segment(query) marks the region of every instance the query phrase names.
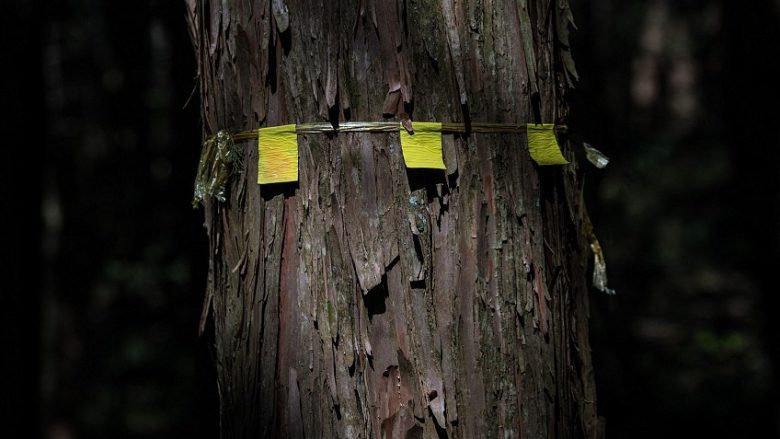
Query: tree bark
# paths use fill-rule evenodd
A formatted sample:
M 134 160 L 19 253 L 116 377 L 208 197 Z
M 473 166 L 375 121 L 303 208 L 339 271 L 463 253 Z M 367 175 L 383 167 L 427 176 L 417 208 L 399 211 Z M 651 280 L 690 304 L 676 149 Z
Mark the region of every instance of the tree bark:
M 397 133 L 300 134 L 298 184 L 257 186 L 257 143 L 240 143 L 244 164 L 229 184 L 227 201 L 203 201 L 210 246 L 210 270 L 204 310 L 213 337 L 221 407 L 221 431 L 225 438 L 261 437 L 595 437 L 599 434 L 588 336 L 587 237 L 583 231 L 586 220 L 573 154 L 565 148 L 572 165 L 540 169 L 529 158 L 524 134 L 444 135 L 445 171 L 405 169 Z M 568 2 L 492 0 L 304 1 L 187 0 L 187 12 L 198 61 L 204 136 L 268 126 L 329 120 L 376 121 L 391 118 L 451 122 L 566 122 L 565 92 L 573 74 L 567 50 Z

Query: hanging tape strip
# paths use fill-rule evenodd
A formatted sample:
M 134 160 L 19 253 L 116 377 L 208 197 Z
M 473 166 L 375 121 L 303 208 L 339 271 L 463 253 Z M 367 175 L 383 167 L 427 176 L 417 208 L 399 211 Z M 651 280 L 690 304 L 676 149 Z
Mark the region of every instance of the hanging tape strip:
M 298 180 L 298 150 L 296 126 L 291 124 L 258 129 L 258 184 L 264 184 L 294 182 Z
M 570 163 L 562 154 L 555 135 L 553 124 L 541 124 L 537 125 L 531 124 L 527 124 L 527 134 L 529 150 L 532 159 L 539 165 L 561 165 Z
M 446 169 L 443 161 L 442 144 L 442 124 L 435 122 L 412 122 L 413 133 L 409 133 L 404 129 L 400 130 L 400 137 L 402 152 L 407 168 Z

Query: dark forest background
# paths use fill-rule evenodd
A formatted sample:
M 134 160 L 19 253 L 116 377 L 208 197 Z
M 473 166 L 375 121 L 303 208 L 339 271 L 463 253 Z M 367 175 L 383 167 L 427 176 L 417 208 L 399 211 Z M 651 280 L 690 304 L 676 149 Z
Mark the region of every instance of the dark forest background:
M 207 343 L 196 335 L 206 275 L 206 239 L 201 214 L 189 204 L 201 139 L 194 61 L 180 1 L 8 0 L 0 24 L 4 54 L 2 66 L 3 134 L 3 268 L 0 283 L 2 345 L 1 436 L 58 438 L 217 437 L 217 388 Z M 578 29 L 573 50 L 581 79 L 572 98 L 572 135 L 597 147 L 613 160 L 605 170 L 585 166 L 588 206 L 607 258 L 610 285 L 618 294 L 592 293 L 591 334 L 601 413 L 607 419 L 607 438 L 708 437 L 780 437 L 777 262 L 780 258 L 780 165 L 778 161 L 780 1 L 572 0 Z

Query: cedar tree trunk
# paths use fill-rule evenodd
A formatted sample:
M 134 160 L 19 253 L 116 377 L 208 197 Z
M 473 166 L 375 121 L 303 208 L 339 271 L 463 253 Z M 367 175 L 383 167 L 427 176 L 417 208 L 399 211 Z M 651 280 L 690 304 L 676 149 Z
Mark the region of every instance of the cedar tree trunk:
M 411 438 L 447 437 L 592 438 L 599 434 L 588 335 L 587 236 L 576 164 L 540 168 L 530 160 L 524 134 L 443 135 L 446 171 L 405 169 L 397 133 L 301 134 L 298 184 L 257 185 L 257 141 L 238 142 L 243 158 L 239 172 L 230 179 L 225 203 L 211 198 L 203 202 L 210 247 L 210 269 L 203 317 L 213 342 L 221 406 L 221 431 L 224 438 L 284 437 Z M 566 123 L 565 92 L 576 75 L 567 47 L 570 16 L 567 1 L 519 0 L 187 0 L 187 13 L 198 62 L 204 136 L 288 123 L 399 120 L 457 122 Z M 574 158 L 561 137 L 566 156 Z

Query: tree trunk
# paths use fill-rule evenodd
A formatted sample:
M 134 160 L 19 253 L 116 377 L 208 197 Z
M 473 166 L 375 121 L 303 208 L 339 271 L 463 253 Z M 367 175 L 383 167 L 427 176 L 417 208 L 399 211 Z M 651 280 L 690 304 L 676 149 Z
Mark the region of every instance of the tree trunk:
M 225 438 L 254 437 L 595 437 L 599 435 L 588 337 L 587 236 L 582 230 L 586 221 L 573 154 L 565 148 L 571 166 L 539 168 L 529 158 L 524 134 L 443 135 L 446 171 L 405 169 L 397 133 L 299 134 L 299 180 L 297 184 L 257 185 L 257 142 L 238 143 L 244 156 L 239 173 L 231 178 L 225 203 L 211 198 L 203 201 L 211 261 L 204 315 L 213 333 L 221 407 L 221 430 Z M 567 1 L 416 0 L 306 1 L 187 0 L 188 16 L 198 60 L 204 136 L 268 126 L 321 121 L 381 121 L 382 117 L 444 122 L 565 123 L 564 93 L 573 69 L 567 50 L 568 12 Z

